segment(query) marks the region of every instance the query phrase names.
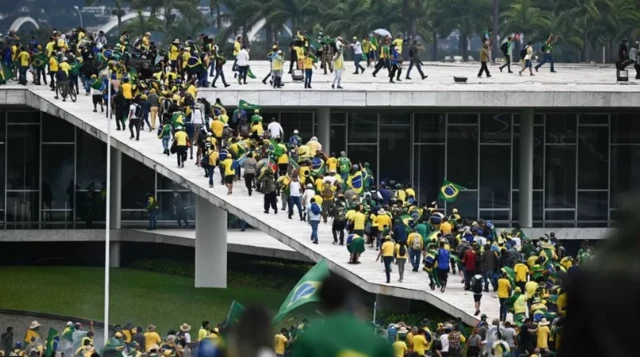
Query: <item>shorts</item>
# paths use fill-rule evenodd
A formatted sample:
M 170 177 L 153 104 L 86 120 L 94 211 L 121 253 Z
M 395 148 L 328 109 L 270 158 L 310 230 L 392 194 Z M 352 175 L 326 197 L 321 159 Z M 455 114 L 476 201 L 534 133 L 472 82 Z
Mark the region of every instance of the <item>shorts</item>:
M 224 183 L 227 184 L 232 184 L 234 180 L 235 176 L 236 175 L 225 175 L 224 179 Z
M 94 106 L 95 105 L 103 103 L 102 102 L 102 98 L 103 98 L 102 94 L 94 94 L 92 97 Z
M 473 294 L 474 302 L 480 302 L 482 297 L 482 294 Z
M 532 67 L 532 63 L 531 60 L 525 60 L 525 68 L 530 68 Z

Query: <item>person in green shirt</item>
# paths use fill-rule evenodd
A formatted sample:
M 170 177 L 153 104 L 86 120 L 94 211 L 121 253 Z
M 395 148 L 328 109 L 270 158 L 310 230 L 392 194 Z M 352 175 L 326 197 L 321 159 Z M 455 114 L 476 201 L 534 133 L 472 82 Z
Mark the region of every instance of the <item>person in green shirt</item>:
M 346 155 L 345 151 L 341 151 L 340 156 L 338 159 L 338 171 L 344 182 L 346 182 L 352 165 L 350 160 Z
M 538 72 L 539 68 L 549 61 L 550 64 L 550 72 L 555 73 L 552 52 L 553 45 L 558 41 L 559 35 L 556 35 L 554 39 L 552 32 L 542 47 L 544 53 L 543 60 L 537 65 L 535 67 L 536 72 Z
M 367 323 L 360 320 L 347 310 L 348 291 L 349 287 L 345 281 L 334 275 L 330 275 L 323 281 L 319 291 L 321 309 L 325 315 L 321 320 L 314 321 L 309 327 L 305 327 L 305 333 L 296 339 L 293 349 L 292 357 L 393 357 L 393 349 L 390 343 L 382 337 L 375 334 Z

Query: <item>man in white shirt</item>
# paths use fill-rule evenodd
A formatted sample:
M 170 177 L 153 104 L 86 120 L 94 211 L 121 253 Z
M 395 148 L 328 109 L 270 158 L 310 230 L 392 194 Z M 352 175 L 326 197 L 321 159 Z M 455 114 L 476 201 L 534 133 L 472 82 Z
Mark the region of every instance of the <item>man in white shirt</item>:
M 139 142 L 140 127 L 140 123 L 142 114 L 142 110 L 139 104 L 139 98 L 136 97 L 131 104 L 129 108 L 128 120 L 129 120 L 130 139 L 134 139 Z M 135 136 L 134 133 L 134 127 L 135 129 Z
M 306 213 L 311 204 L 310 201 L 315 195 L 315 189 L 314 191 L 313 186 L 310 182 L 308 185 L 307 183 L 306 189 L 305 189 L 301 199 L 304 213 L 304 217 L 306 220 Z
M 302 221 L 304 220 L 303 215 L 302 204 L 301 200 L 302 192 L 302 187 L 298 177 L 298 175 L 294 175 L 291 182 L 289 184 L 289 209 L 288 218 L 292 220 L 293 212 L 293 205 L 297 206 L 300 219 Z
M 275 117 L 272 117 L 267 129 L 269 131 L 270 135 L 271 138 L 274 139 L 278 137 L 283 138 L 284 134 L 282 126 L 276 121 Z
M 362 60 L 363 53 L 361 44 L 356 36 L 354 36 L 353 39 L 354 43 L 351 45 L 354 51 L 354 56 L 355 72 L 352 74 L 359 74 L 359 70 L 363 74 L 366 68 L 359 64 Z
M 244 44 L 242 48 L 236 58 L 236 64 L 239 72 L 238 76 L 238 80 L 239 84 L 247 84 L 246 79 L 249 66 L 249 59 L 250 59 L 248 50 Z

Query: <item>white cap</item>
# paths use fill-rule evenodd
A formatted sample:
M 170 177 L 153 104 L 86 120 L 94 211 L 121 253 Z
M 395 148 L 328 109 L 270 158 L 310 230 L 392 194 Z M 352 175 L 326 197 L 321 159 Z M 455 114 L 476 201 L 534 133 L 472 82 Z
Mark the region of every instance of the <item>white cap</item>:
M 297 129 L 296 128 L 293 132 L 294 134 L 298 134 L 299 133 Z
M 73 326 L 73 324 L 70 320 L 69 323 L 68 321 L 66 325 L 69 326 Z

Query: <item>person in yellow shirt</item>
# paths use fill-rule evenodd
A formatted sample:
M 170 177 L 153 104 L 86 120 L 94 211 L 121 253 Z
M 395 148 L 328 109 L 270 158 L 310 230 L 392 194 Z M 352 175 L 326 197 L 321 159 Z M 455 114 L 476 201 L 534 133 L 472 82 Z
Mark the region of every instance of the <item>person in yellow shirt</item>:
M 537 342 L 536 346 L 540 351 L 541 355 L 546 355 L 549 351 L 548 341 L 551 332 L 548 326 L 549 324 L 546 318 L 542 318 L 538 324 L 537 335 Z
M 204 161 L 208 164 L 205 168 L 209 179 L 209 187 L 212 188 L 214 184 L 213 179 L 214 174 L 216 165 L 219 157 L 218 153 L 215 148 L 210 142 L 205 142 L 205 150 L 203 154 Z
M 326 163 L 328 172 L 330 173 L 334 172 L 337 173 L 337 170 L 338 160 L 336 157 L 336 156 L 335 152 L 332 152 L 330 156 L 327 160 Z
M 498 285 L 497 294 L 499 299 L 500 305 L 500 321 L 502 322 L 506 321 L 507 313 L 507 307 L 506 303 L 508 299 L 511 295 L 511 284 L 507 277 L 507 273 L 502 271 L 501 277 L 498 281 Z
M 184 168 L 184 163 L 187 158 L 188 136 L 181 126 L 178 126 L 174 135 L 174 140 L 176 147 L 177 162 L 179 168 Z
M 47 59 L 53 55 L 54 48 L 56 43 L 53 37 L 51 37 L 50 36 L 49 41 L 45 47 Z
M 233 166 L 233 164 L 234 160 L 229 155 L 226 159 L 222 161 L 222 165 L 224 168 L 224 174 L 225 172 L 224 181 L 225 185 L 228 189 L 228 195 L 232 195 L 234 176 L 235 178 L 235 170 Z
M 376 263 L 382 257 L 384 263 L 385 269 L 386 279 L 386 283 L 389 284 L 390 282 L 391 265 L 393 261 L 394 257 L 395 245 L 388 236 L 383 239 L 383 243 L 380 250 L 377 258 L 376 259 Z M 360 212 L 356 212 L 356 216 L 357 214 Z
M 440 233 L 441 231 L 443 235 L 447 235 L 451 234 L 452 230 L 452 226 L 449 222 L 447 217 L 443 217 L 445 218 L 442 218 L 442 222 L 440 225 Z
M 523 262 L 518 262 L 513 268 L 513 269 L 515 273 L 515 282 L 516 286 L 520 287 L 521 291 L 525 291 L 525 285 L 527 281 L 527 277 L 529 272 L 529 269 L 526 264 L 522 263 Z
M 223 136 L 224 128 L 224 124 L 217 115 L 211 122 L 210 127 L 212 132 L 213 132 L 215 139 L 219 142 L 221 142 Z
M 406 329 L 405 328 L 401 328 L 399 332 L 399 339 L 392 344 L 393 352 L 393 357 L 404 357 L 408 350 L 408 347 L 405 341 L 407 336 L 401 333 L 403 329 L 405 334 L 406 333 Z
M 232 66 L 232 70 L 234 73 L 234 78 L 237 78 L 237 73 L 238 69 L 237 62 L 237 56 L 241 50 L 242 46 L 242 36 L 237 36 L 233 46 L 233 51 L 232 53 L 234 57 L 234 62 Z
M 418 334 L 413 336 L 413 351 L 417 356 L 424 357 L 425 353 L 429 346 L 429 343 L 425 337 L 426 331 L 425 331 L 421 329 L 419 331 L 418 329 Z
M 210 325 L 209 321 L 203 321 L 202 323 L 202 327 L 200 328 L 198 333 L 198 337 L 197 341 L 199 342 L 205 338 L 208 337 L 209 333 L 209 325 Z
M 395 254 L 394 254 L 399 273 L 399 278 L 398 282 L 403 282 L 404 270 L 405 265 L 408 257 L 408 250 L 405 242 L 399 242 L 395 244 Z
M 314 56 L 313 58 L 308 50 L 307 50 L 306 54 L 302 60 L 303 62 L 303 66 L 305 73 L 305 88 L 311 89 L 311 82 L 313 71 L 314 68 L 318 69 L 317 68 L 314 62 Z
M 27 85 L 27 72 L 29 68 L 31 57 L 29 53 L 25 50 L 24 46 L 20 46 L 20 51 L 17 57 L 18 62 L 19 66 L 19 80 L 20 84 Z
M 424 243 L 421 235 L 417 231 L 415 227 L 413 227 L 411 232 L 408 236 L 407 241 L 407 245 L 409 248 L 409 254 L 410 260 L 413 270 L 413 272 L 417 272 L 419 268 L 421 256 L 424 249 Z
M 29 327 L 29 329 L 26 334 L 24 340 L 24 344 L 25 348 L 30 344 L 37 339 L 41 338 L 39 331 L 40 324 L 36 321 L 33 321 Z
M 179 39 L 176 38 L 173 42 L 169 48 L 169 58 L 170 64 L 172 69 L 177 70 L 178 68 L 178 58 L 180 51 L 179 49 L 180 43 Z
M 147 330 L 144 334 L 145 342 L 145 350 L 150 348 L 150 347 L 155 345 L 159 345 L 162 341 L 158 333 L 155 331 L 156 327 L 156 326 L 151 324 L 147 326 Z
M 286 328 L 282 328 L 279 334 L 276 334 L 274 338 L 274 350 L 276 357 L 284 357 L 284 355 L 287 342 L 288 344 L 287 332 Z
M 366 215 L 362 212 L 363 208 L 361 205 L 358 205 L 350 219 L 352 223 L 353 227 L 353 233 L 357 234 L 362 237 L 364 237 L 364 232 L 366 220 Z

